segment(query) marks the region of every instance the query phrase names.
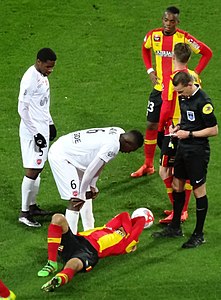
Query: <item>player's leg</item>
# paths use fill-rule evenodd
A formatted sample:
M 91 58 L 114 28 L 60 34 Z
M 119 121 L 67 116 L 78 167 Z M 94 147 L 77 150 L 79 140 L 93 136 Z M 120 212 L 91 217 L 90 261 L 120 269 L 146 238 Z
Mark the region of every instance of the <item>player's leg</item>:
M 158 129 L 158 125 L 160 114 L 160 110 L 162 103 L 161 94 L 162 93 L 156 90 L 153 90 L 149 98 L 147 110 L 147 128 L 145 133 L 144 148 L 145 159 L 144 163 L 137 171 L 132 173 L 131 177 L 137 178 L 135 177 L 140 177 L 147 174 L 150 175 L 154 173 L 154 157 L 157 143 Z
M 39 192 L 40 184 L 41 180 L 40 175 L 40 173 L 34 182 L 34 187 L 30 199 L 31 197 L 29 208 L 30 214 L 33 216 L 42 216 L 51 215 L 52 213 L 52 211 L 44 210 L 39 207 L 36 202 L 36 198 Z
M 87 199 L 89 200 L 86 200 L 83 206 L 80 210 L 80 213 L 83 227 L 84 231 L 95 228 L 94 227 L 94 221 L 95 223 L 93 212 L 93 208 L 92 199 Z
M 207 170 L 210 154 L 209 146 L 208 145 L 204 147 L 206 148 L 200 146 L 195 148 L 195 156 L 191 151 L 191 157 L 190 162 L 188 166 L 190 175 L 190 181 L 193 187 L 193 191 L 196 202 L 196 225 L 192 235 L 187 242 L 183 244 L 182 248 L 193 248 L 205 243 L 204 237 L 203 230 L 208 208 L 208 199 L 206 193 L 206 178 Z
M 38 272 L 38 276 L 41 277 L 46 277 L 53 273 L 57 271 L 58 268 L 57 263 L 58 250 L 61 242 L 62 236 L 63 234 L 67 233 L 69 228 L 68 225 L 67 221 L 63 215 L 61 214 L 54 214 L 52 218 L 51 222 L 48 228 L 48 261 L 46 265 Z
M 79 211 L 72 210 L 72 204 L 70 200 L 71 199 L 78 196 L 79 192 L 79 184 L 80 184 L 78 171 L 75 167 L 60 156 L 58 157 L 55 147 L 54 148 L 55 144 L 53 144 L 49 151 L 48 155 L 48 159 L 52 172 L 54 178 L 60 195 L 62 200 L 68 200 L 67 208 L 65 214 L 65 216 L 72 232 L 76 234 L 77 232 L 77 228 L 79 217 Z
M 32 215 L 30 214 L 30 210 L 29 206 L 32 204 L 36 204 L 36 183 L 39 189 L 40 182 L 38 177 L 42 170 L 47 159 L 48 148 L 43 148 L 40 152 L 36 149 L 34 140 L 28 140 L 21 138 L 21 150 L 22 154 L 23 166 L 25 170 L 25 175 L 22 182 L 21 192 L 22 196 L 22 207 L 21 212 L 19 218 L 19 222 L 20 222 L 28 226 L 35 227 L 40 227 L 41 224 L 34 220 Z

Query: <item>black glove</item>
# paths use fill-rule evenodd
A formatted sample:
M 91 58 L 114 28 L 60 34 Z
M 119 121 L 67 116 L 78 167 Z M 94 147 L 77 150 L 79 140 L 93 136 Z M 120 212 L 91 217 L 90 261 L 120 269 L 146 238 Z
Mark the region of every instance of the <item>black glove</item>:
M 40 148 L 44 148 L 47 147 L 47 143 L 43 135 L 39 133 L 37 133 L 34 137 L 36 145 Z
M 49 140 L 52 141 L 54 140 L 57 134 L 57 132 L 56 128 L 54 124 L 50 124 L 52 125 L 49 125 Z

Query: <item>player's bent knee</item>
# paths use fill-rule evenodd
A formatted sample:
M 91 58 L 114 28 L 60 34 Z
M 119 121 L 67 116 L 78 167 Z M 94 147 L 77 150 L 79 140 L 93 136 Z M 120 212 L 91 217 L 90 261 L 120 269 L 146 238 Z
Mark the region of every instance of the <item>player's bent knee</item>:
M 65 220 L 66 222 L 65 216 L 62 214 L 57 213 L 53 215 L 52 218 L 51 223 L 58 225 L 62 225 L 64 222 Z

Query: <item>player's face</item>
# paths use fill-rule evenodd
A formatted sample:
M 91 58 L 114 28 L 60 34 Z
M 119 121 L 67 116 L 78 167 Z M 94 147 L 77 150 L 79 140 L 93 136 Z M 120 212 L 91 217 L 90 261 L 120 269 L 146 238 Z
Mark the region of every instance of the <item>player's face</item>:
M 178 18 L 179 17 L 175 14 L 170 13 L 166 12 L 165 13 L 162 19 L 164 31 L 165 36 L 166 35 L 171 35 L 175 33 L 177 24 L 179 23 Z
M 43 62 L 38 59 L 36 63 L 36 69 L 44 76 L 49 76 L 52 72 L 55 65 L 55 61 L 52 61 L 48 60 L 45 62 Z
M 179 84 L 175 87 L 174 85 L 174 89 L 178 94 L 179 96 L 190 97 L 192 95 L 193 91 L 193 84 L 191 82 L 186 86 L 181 85 L 183 84 Z
M 124 153 L 129 153 L 137 150 L 138 148 L 138 146 L 133 143 L 125 141 L 126 142 L 121 143 L 120 147 L 120 151 Z

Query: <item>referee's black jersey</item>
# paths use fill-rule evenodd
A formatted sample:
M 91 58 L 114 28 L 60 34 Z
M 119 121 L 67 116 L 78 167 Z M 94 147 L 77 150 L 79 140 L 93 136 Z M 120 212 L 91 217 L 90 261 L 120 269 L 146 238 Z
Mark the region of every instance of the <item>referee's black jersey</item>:
M 217 125 L 217 120 L 214 114 L 214 108 L 208 95 L 204 91 L 199 88 L 193 95 L 187 98 L 183 97 L 184 96 L 179 96 L 179 101 L 181 113 L 181 118 L 180 129 L 188 131 L 198 131 L 210 127 Z M 208 138 L 197 138 L 189 138 L 178 141 L 186 144 L 203 144 L 208 142 Z

